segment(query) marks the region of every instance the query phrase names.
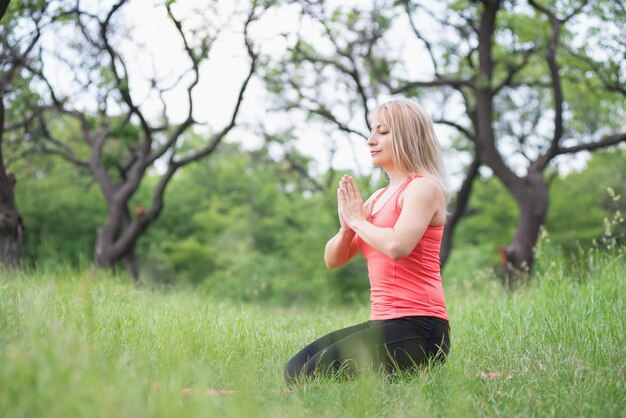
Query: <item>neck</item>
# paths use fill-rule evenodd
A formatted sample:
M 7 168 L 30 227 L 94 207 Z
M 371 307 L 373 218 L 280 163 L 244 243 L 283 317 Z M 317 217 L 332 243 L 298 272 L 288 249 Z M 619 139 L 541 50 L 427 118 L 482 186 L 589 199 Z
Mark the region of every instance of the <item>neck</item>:
M 385 169 L 385 171 L 389 179 L 389 186 L 390 188 L 394 188 L 400 186 L 409 176 L 394 168 L 389 168 L 391 169 Z

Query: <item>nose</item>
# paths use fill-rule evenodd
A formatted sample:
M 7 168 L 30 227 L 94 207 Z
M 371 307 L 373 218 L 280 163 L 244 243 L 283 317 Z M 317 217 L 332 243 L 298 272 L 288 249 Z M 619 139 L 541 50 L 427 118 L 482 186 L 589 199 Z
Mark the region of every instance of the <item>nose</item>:
M 376 145 L 377 142 L 375 138 L 375 133 L 371 133 L 367 140 L 367 144 L 370 146 Z

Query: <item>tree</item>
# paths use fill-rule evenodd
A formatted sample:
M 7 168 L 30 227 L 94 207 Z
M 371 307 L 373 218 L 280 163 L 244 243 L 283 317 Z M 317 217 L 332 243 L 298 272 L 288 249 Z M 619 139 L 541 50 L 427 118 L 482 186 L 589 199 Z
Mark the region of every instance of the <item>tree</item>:
M 256 70 L 258 55 L 248 33 L 249 28 L 262 9 L 254 1 L 246 14 L 243 24 L 245 46 L 249 59 L 249 69 L 239 88 L 236 103 L 226 126 L 214 132 L 196 148 L 187 147 L 186 137 L 199 125 L 194 116 L 195 94 L 201 78 L 201 66 L 207 61 L 220 30 L 216 23 L 206 20 L 217 15 L 217 5 L 184 19 L 177 17 L 177 3 L 169 0 L 162 6 L 182 46 L 189 69 L 168 80 L 159 79 L 158 73 L 143 82 L 149 86 L 149 94 L 161 103 L 161 113 L 156 118 L 150 113 L 148 104 L 139 100 L 141 84 L 133 71 L 134 60 L 122 51 L 129 34 L 119 22 L 121 10 L 128 1 L 120 0 L 104 12 L 88 9 L 80 2 L 63 13 L 65 20 L 57 28 L 54 41 L 64 47 L 56 49 L 56 55 L 28 67 L 47 96 L 47 102 L 34 105 L 39 110 L 37 121 L 41 131 L 41 150 L 59 155 L 91 175 L 100 188 L 107 205 L 107 218 L 97 231 L 95 259 L 98 266 L 108 269 L 121 262 L 133 279 L 138 280 L 139 274 L 136 253 L 137 241 L 158 217 L 163 208 L 165 190 L 175 173 L 182 167 L 212 154 L 234 126 L 249 82 Z M 166 94 L 181 83 L 185 83 L 186 108 L 183 120 L 177 123 L 172 122 L 168 113 Z M 67 64 L 77 90 L 73 93 L 61 90 L 47 68 L 53 61 L 58 65 Z M 149 172 L 157 170 L 161 174 L 153 189 L 151 200 L 145 205 L 136 203 L 137 193 Z M 71 39 L 62 37 L 69 32 Z M 95 106 L 83 105 L 87 101 Z
M 85 175 L 77 175 L 75 165 L 58 158 L 53 158 L 43 153 L 30 152 L 27 158 L 21 158 L 11 163 L 12 170 L 20 176 L 19 188 L 16 192 L 16 201 L 27 228 L 24 238 L 24 256 L 26 265 L 85 267 L 93 263 L 93 252 L 96 237 L 94 232 L 106 216 L 107 209 L 100 192 L 93 179 Z
M 9 2 L 9 0 L 2 0 L 4 1 L 0 2 L 0 19 L 2 19 L 6 13 L 8 8 Z
M 13 268 L 23 265 L 23 248 L 24 224 L 15 201 L 14 193 L 17 177 L 6 168 L 3 150 L 3 143 L 10 132 L 16 131 L 30 119 L 27 115 L 12 113 L 12 107 L 20 107 L 15 104 L 21 100 L 20 90 L 16 86 L 24 83 L 24 68 L 33 58 L 33 52 L 40 38 L 42 28 L 49 24 L 50 16 L 47 12 L 48 4 L 44 1 L 24 1 L 19 4 L 14 3 L 9 6 L 8 2 L 2 4 L 0 8 L 2 23 L 0 37 L 0 195 L 0 265 Z
M 525 4 L 498 0 L 466 1 L 458 0 L 434 3 L 406 1 L 378 2 L 369 11 L 359 8 L 328 10 L 323 3 L 316 5 L 301 1 L 303 14 L 319 25 L 324 40 L 315 45 L 301 33 L 281 67 L 282 80 L 296 93 L 283 93 L 289 100 L 285 107 L 300 106 L 332 123 L 346 133 L 363 137 L 370 110 L 376 96 L 401 94 L 437 104 L 436 123 L 452 127 L 459 132 L 458 145 L 472 156 L 447 227 L 442 253 L 444 262 L 451 246 L 451 233 L 464 212 L 479 166 L 485 166 L 501 181 L 515 201 L 520 213 L 515 236 L 505 250 L 504 281 L 510 284 L 527 277 L 533 263 L 533 249 L 548 209 L 548 184 L 544 175 L 559 156 L 611 146 L 626 141 L 626 134 L 618 122 L 624 118 L 624 45 L 610 35 L 612 30 L 596 31 L 589 29 L 584 42 L 575 36 L 575 31 L 587 30 L 576 18 L 584 15 L 616 30 L 623 25 L 624 5 L 620 2 L 565 2 L 552 10 L 533 0 Z M 404 20 L 413 36 L 413 47 L 421 46 L 427 63 L 408 61 L 391 43 L 389 36 L 396 34 Z M 328 85 L 336 80 L 339 87 L 329 103 Z M 414 69 L 427 67 L 430 76 L 416 75 Z M 602 111 L 593 110 L 593 105 L 602 105 Z

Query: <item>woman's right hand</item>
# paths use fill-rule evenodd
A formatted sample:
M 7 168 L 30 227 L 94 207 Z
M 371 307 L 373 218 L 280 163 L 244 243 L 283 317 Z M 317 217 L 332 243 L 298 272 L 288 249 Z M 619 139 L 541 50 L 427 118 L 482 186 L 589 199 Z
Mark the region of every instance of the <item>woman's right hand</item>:
M 354 179 L 349 176 L 343 176 L 338 191 L 338 206 L 340 222 L 343 227 L 350 231 L 354 229 L 350 226 L 352 221 L 356 218 L 361 218 L 365 220 L 369 219 L 372 213 L 373 207 L 371 198 L 364 203 L 363 202 L 360 191 Z
M 341 204 L 342 206 L 340 195 L 340 188 L 338 188 L 337 191 L 338 212 L 338 216 L 340 224 L 340 229 L 344 232 L 353 232 L 352 230 L 347 224 L 344 219 L 342 215 Z

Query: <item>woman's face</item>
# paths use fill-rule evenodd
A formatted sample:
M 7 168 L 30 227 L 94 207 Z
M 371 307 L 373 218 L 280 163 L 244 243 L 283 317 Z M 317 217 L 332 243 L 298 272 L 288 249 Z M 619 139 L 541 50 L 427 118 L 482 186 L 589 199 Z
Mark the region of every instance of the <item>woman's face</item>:
M 371 133 L 367 143 L 370 148 L 370 152 L 372 160 L 372 165 L 376 167 L 386 168 L 393 165 L 392 152 L 392 146 L 391 148 L 392 141 L 389 127 L 382 121 L 376 117 L 372 120 Z

